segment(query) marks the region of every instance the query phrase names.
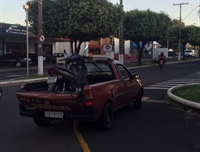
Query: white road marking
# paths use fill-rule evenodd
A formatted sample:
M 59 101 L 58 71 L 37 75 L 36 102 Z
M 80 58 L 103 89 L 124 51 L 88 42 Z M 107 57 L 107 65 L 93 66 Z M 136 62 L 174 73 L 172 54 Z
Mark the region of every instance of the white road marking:
M 167 90 L 174 86 L 181 85 L 181 84 L 196 83 L 200 83 L 200 79 L 186 79 L 180 78 L 182 79 L 176 79 L 165 81 L 161 83 L 159 83 L 149 86 L 143 88 L 146 89 L 158 89 Z

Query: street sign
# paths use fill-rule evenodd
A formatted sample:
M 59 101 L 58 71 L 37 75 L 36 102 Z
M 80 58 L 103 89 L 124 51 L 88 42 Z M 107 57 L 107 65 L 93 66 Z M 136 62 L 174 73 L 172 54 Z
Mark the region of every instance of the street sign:
M 110 52 L 113 50 L 112 47 L 113 49 L 112 45 L 104 45 L 103 47 L 103 51 Z
M 44 42 L 45 40 L 45 38 L 42 34 L 39 39 L 41 41 L 39 42 Z

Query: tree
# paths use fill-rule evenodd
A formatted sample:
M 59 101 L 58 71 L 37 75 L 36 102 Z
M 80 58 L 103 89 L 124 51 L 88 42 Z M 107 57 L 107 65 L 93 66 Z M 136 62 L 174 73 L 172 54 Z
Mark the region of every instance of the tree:
M 53 0 L 55 1 L 49 0 L 43 0 L 43 32 L 46 37 L 57 38 L 69 38 L 71 43 L 71 54 L 79 54 L 81 43 L 85 41 L 94 40 L 107 37 L 113 35 L 117 31 L 123 12 L 122 8 L 118 4 L 114 5 L 106 0 Z M 37 20 L 38 16 L 38 12 L 37 10 L 38 4 L 37 0 L 27 2 L 30 7 L 29 14 L 29 19 L 31 27 L 33 33 L 37 33 L 38 29 L 38 22 Z
M 199 27 L 192 25 L 190 26 L 186 26 L 186 27 L 181 29 L 181 42 L 183 53 L 184 54 L 185 47 L 187 43 L 190 43 L 192 45 L 200 45 L 200 27 Z M 179 26 L 173 26 L 170 28 L 169 37 L 170 41 L 172 41 L 176 43 L 178 43 L 179 37 L 178 39 L 179 31 Z
M 127 11 L 124 20 L 124 39 L 134 41 L 137 45 L 139 56 L 138 60 L 138 64 L 142 64 L 141 60 L 142 58 L 142 52 L 145 44 L 150 41 L 167 40 L 168 32 L 168 30 L 171 25 L 171 20 L 167 15 L 154 12 L 150 11 L 151 10 L 144 11 L 140 11 L 136 9 L 136 10 Z

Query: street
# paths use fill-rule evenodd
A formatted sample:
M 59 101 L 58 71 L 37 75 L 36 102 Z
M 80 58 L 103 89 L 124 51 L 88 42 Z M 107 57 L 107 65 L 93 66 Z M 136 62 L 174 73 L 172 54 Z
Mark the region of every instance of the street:
M 113 128 L 108 131 L 104 131 L 100 130 L 97 123 L 89 122 L 78 122 L 79 129 L 84 139 L 92 152 L 128 152 L 132 151 L 137 152 L 181 152 L 196 152 L 200 151 L 200 118 L 198 115 L 174 109 L 172 105 L 164 101 L 167 93 L 167 89 L 171 86 L 185 83 L 196 82 L 200 82 L 200 74 L 198 73 L 199 69 L 200 61 L 194 61 L 192 62 L 186 62 L 175 64 L 168 64 L 161 70 L 156 66 L 150 66 L 133 69 L 129 67 L 132 73 L 139 73 L 141 76 L 142 82 L 144 86 L 144 95 L 147 100 L 143 101 L 143 106 L 141 110 L 135 110 L 133 104 L 129 104 L 114 114 L 114 121 Z M 4 93 L 3 97 L 0 101 L 0 152 L 19 152 L 23 151 L 34 152 L 52 152 L 56 151 L 63 152 L 81 152 L 82 150 L 73 130 L 73 122 L 54 121 L 47 127 L 40 127 L 36 126 L 31 118 L 19 116 L 18 101 L 15 94 L 16 90 L 18 90 L 20 85 L 16 85 L 14 86 L 5 86 L 2 88 Z

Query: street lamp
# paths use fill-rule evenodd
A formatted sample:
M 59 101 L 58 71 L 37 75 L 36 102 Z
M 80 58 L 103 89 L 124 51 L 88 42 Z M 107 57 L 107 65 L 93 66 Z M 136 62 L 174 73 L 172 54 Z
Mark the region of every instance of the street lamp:
M 23 5 L 23 9 L 25 10 L 26 14 L 26 20 L 25 18 L 26 26 L 26 54 L 27 52 L 26 57 L 27 55 L 26 59 L 27 57 L 27 78 L 29 75 L 29 47 L 28 43 L 29 45 L 28 41 L 29 43 L 28 38 L 28 13 L 29 5 Z

